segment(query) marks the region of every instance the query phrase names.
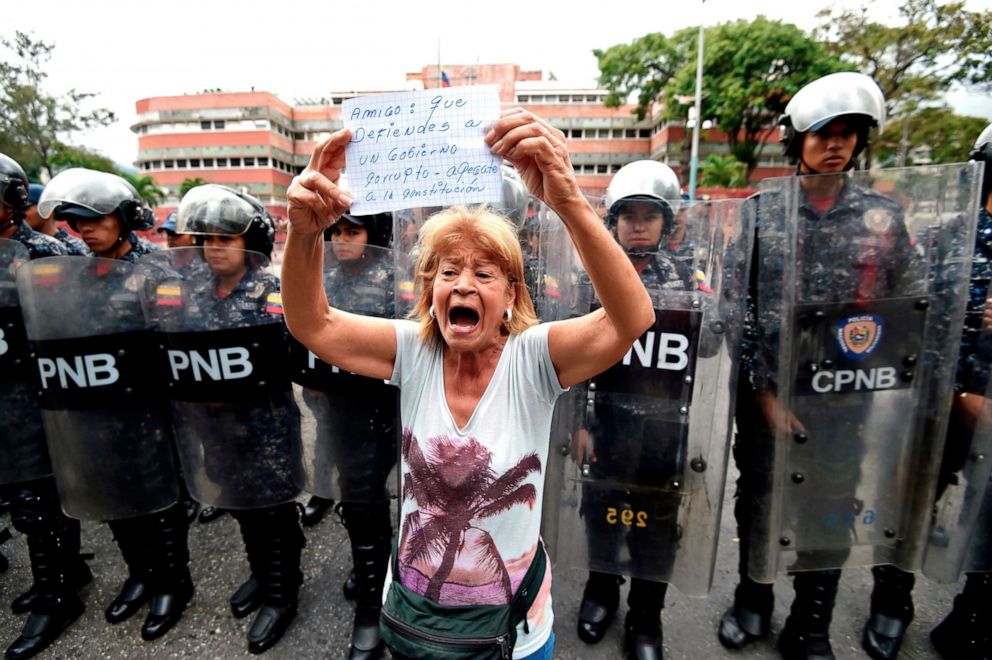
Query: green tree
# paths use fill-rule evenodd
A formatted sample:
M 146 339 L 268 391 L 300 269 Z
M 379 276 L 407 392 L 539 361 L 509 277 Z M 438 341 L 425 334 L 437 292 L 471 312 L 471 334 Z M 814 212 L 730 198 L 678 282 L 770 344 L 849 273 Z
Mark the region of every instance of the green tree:
M 84 168 L 118 174 L 120 173 L 114 163 L 110 158 L 84 148 L 74 147 L 56 141 L 51 150 L 46 164 L 51 174 L 70 168 Z
M 165 197 L 165 193 L 157 185 L 152 177 L 147 175 L 134 175 L 128 173 L 118 172 L 119 175 L 128 180 L 138 193 L 141 198 L 151 207 L 159 206 Z
M 17 31 L 13 40 L 0 39 L 4 51 L 0 65 L 0 132 L 7 141 L 20 146 L 20 152 L 27 170 L 37 172 L 43 169 L 50 175 L 54 173 L 50 161 L 59 144 L 78 131 L 111 123 L 114 119 L 113 113 L 103 108 L 83 110 L 82 106 L 95 95 L 72 89 L 59 96 L 52 95 L 43 88 L 46 78 L 45 66 L 50 59 L 54 45 L 33 39 L 30 35 Z
M 926 162 L 936 164 L 966 161 L 975 141 L 983 129 L 990 123 L 986 118 L 958 115 L 948 107 L 930 107 L 892 121 L 891 132 L 892 137 L 907 135 L 909 148 L 905 160 L 906 166 Z M 903 141 L 894 139 L 889 141 L 880 141 L 876 148 L 876 159 L 883 166 L 894 165 L 898 160 L 903 147 Z
M 207 184 L 207 181 L 199 177 L 193 178 L 185 178 L 182 182 L 179 189 L 179 198 L 182 199 L 189 190 L 196 187 Z
M 886 25 L 870 20 L 867 9 L 826 9 L 818 14 L 821 24 L 814 33 L 827 49 L 875 80 L 885 95 L 890 116 L 907 117 L 929 106 L 955 84 L 988 88 L 992 75 L 992 10 L 977 12 L 966 10 L 963 2 L 939 3 L 935 0 L 905 0 L 899 10 L 900 24 Z M 905 163 L 912 144 L 910 135 L 913 121 L 900 123 L 898 164 Z M 872 158 L 870 150 L 866 156 L 869 166 Z
M 795 26 L 759 16 L 752 21 L 740 20 L 710 27 L 705 30 L 702 117 L 714 120 L 726 136 L 732 155 L 746 165 L 748 175 L 757 164 L 767 139 L 777 131 L 777 119 L 793 94 L 812 79 L 842 69 L 840 59 L 825 52 L 818 43 Z M 638 104 L 634 112 L 642 119 L 651 109 L 651 104 L 664 100 L 659 117 L 672 120 L 685 120 L 695 92 L 697 29 L 679 30 L 670 37 L 655 33 L 603 50 L 595 50 L 600 69 L 599 82 L 610 92 L 605 104 L 614 108 L 636 93 Z M 688 131 L 680 161 L 688 162 Z
M 651 33 L 635 39 L 628 44 L 617 44 L 604 50 L 594 49 L 593 54 L 597 57 L 600 74 L 598 83 L 610 92 L 605 100 L 606 107 L 618 107 L 626 103 L 632 94 L 637 94 L 637 105 L 634 112 L 640 120 L 645 118 L 652 104 L 661 98 L 668 82 L 695 56 L 695 30 L 687 28 L 676 32 L 671 38 L 659 33 Z
M 713 120 L 726 137 L 730 151 L 737 160 L 745 164 L 748 177 L 757 165 L 768 139 L 777 134 L 779 117 L 790 99 L 802 86 L 819 77 L 843 69 L 840 60 L 829 54 L 815 41 L 794 25 L 759 16 L 750 22 L 743 19 L 714 26 L 705 30 L 702 117 Z M 695 61 L 683 66 L 665 88 L 666 114 L 682 117 L 688 109 L 678 104 L 679 97 L 694 95 L 695 77 Z
M 740 188 L 747 186 L 747 169 L 745 164 L 739 161 L 732 155 L 725 155 L 711 154 L 700 164 L 699 173 L 699 185 L 703 187 Z

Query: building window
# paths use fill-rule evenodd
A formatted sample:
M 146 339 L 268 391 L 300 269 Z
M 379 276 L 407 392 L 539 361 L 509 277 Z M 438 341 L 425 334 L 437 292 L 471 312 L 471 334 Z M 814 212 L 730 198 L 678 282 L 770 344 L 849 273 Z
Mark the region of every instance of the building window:
M 213 122 L 213 128 L 216 130 L 223 130 L 225 127 L 225 120 L 216 120 L 214 121 Z
M 216 161 L 217 167 L 227 167 L 227 159 L 225 158 L 217 158 Z
M 643 139 L 647 139 L 651 137 L 651 133 L 650 129 L 640 129 L 638 133 L 639 133 L 639 137 Z
M 241 161 L 240 157 L 232 157 L 230 160 L 230 166 L 233 167 L 240 167 L 241 165 Z
M 190 167 L 193 168 L 197 168 L 201 167 L 201 163 L 200 159 L 190 159 Z
M 185 159 L 177 159 L 176 164 L 177 168 L 186 168 L 187 166 L 187 160 Z
M 523 103 L 529 103 L 530 101 L 530 96 L 528 95 L 522 95 L 518 96 L 518 102 Z
M 170 169 L 174 168 L 174 161 L 171 159 L 166 159 L 168 160 L 164 160 L 164 168 L 166 169 Z
M 609 129 L 598 129 L 597 134 L 597 139 L 608 139 L 610 135 Z
M 254 167 L 255 165 L 255 159 L 246 157 L 244 160 L 244 166 L 247 167 Z
M 211 130 L 211 122 L 209 121 L 201 121 L 200 124 L 202 130 Z
M 269 163 L 269 159 L 266 157 L 262 157 L 258 158 L 258 165 L 261 167 L 268 167 Z
M 607 166 L 606 164 L 601 164 L 596 166 L 596 172 L 599 174 L 604 174 L 608 173 Z
M 612 138 L 615 139 L 622 139 L 624 136 L 624 131 L 621 129 L 614 129 L 612 132 Z
M 210 158 L 204 158 L 203 161 L 204 167 L 213 167 L 214 165 L 214 159 Z

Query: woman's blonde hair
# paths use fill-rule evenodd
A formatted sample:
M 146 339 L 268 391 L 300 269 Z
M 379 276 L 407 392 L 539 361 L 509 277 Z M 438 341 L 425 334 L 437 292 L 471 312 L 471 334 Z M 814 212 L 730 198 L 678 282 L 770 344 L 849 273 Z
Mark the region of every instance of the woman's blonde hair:
M 420 251 L 416 265 L 418 293 L 416 304 L 408 317 L 419 320 L 421 339 L 426 343 L 442 344 L 443 339 L 438 325 L 429 313 L 432 303 L 434 282 L 441 259 L 461 248 L 479 249 L 491 256 L 507 277 L 515 292 L 511 321 L 503 320 L 502 328 L 513 335 L 539 322 L 525 281 L 523 255 L 514 226 L 510 221 L 485 205 L 470 209 L 462 206 L 451 206 L 433 215 L 420 229 L 418 241 Z

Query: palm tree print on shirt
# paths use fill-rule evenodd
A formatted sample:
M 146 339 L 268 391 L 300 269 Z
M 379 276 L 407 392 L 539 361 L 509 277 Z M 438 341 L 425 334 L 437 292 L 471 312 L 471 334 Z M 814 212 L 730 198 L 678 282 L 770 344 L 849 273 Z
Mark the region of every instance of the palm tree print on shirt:
M 516 505 L 525 504 L 532 509 L 537 501 L 537 488 L 532 484 L 520 484 L 532 473 L 540 473 L 542 468 L 538 454 L 525 454 L 517 464 L 498 477 L 491 467 L 492 454 L 477 439 L 455 440 L 442 436 L 429 439 L 426 457 L 410 429 L 403 429 L 402 454 L 408 468 L 403 480 L 403 498 L 416 501 L 419 509 L 407 515 L 403 525 L 402 560 L 408 567 L 419 561 L 432 564 L 440 560 L 423 596 L 439 602 L 442 587 L 451 573 L 457 557 L 467 550 L 474 553 L 476 567 L 497 581 L 508 604 L 513 597 L 510 575 L 491 535 L 475 522 L 506 512 Z

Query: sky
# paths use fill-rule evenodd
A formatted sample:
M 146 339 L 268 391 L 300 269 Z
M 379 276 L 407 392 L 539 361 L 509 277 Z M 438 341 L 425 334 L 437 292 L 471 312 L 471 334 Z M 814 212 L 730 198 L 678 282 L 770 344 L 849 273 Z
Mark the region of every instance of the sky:
M 380 0 L 376 2 L 258 2 L 254 0 L 168 0 L 164 2 L 49 0 L 43 3 L 20 1 L 5 7 L 0 36 L 11 39 L 16 29 L 56 45 L 48 68 L 48 92 L 59 93 L 71 88 L 97 94 L 96 103 L 113 111 L 119 119 L 114 125 L 76 136 L 73 142 L 99 151 L 122 163 L 131 163 L 137 155 L 137 138 L 129 129 L 135 120 L 134 103 L 140 98 L 198 92 L 211 87 L 229 91 L 270 91 L 291 104 L 295 98 L 325 96 L 331 91 L 411 88 L 404 74 L 438 62 L 439 49 L 442 64 L 517 63 L 525 70 L 552 72 L 560 82 L 584 88 L 594 87 L 598 71 L 592 50 L 630 41 L 651 31 L 669 34 L 683 27 L 765 15 L 810 30 L 817 24 L 816 10 L 828 6 L 859 7 L 861 0 L 804 0 L 800 2 L 757 0 L 655 1 L 609 0 L 556 3 L 525 0 L 478 2 Z M 959 112 L 992 118 L 992 94 L 956 90 L 949 99 Z M 898 0 L 877 0 L 871 3 L 872 16 L 884 23 L 897 17 Z M 965 0 L 971 10 L 989 9 L 992 0 Z

